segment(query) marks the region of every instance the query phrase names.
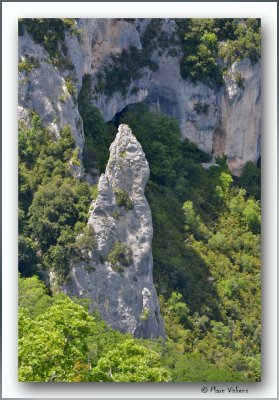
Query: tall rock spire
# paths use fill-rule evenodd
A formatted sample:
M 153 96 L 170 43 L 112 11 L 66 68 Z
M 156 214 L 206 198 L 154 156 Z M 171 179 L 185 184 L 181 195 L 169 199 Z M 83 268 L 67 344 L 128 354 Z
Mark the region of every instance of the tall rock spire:
M 82 264 L 73 268 L 70 277 L 66 290 L 70 294 L 78 294 L 91 299 L 93 307 L 98 309 L 102 317 L 110 326 L 123 332 L 129 332 L 138 337 L 151 338 L 165 335 L 164 326 L 160 312 L 152 275 L 153 263 L 152 251 L 151 247 L 153 232 L 151 212 L 144 194 L 145 185 L 149 176 L 149 166 L 141 146 L 127 125 L 120 125 L 115 139 L 110 148 L 110 156 L 105 173 L 100 178 L 98 186 L 98 198 L 92 203 L 91 212 L 88 224 L 93 228 L 96 236 L 96 248 L 92 252 L 91 271 Z

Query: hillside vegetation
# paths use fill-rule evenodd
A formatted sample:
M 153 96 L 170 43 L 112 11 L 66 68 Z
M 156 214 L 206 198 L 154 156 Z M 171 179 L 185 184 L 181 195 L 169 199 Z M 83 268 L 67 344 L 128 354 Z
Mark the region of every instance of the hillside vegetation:
M 152 212 L 154 228 L 153 248 L 154 264 L 154 278 L 157 290 L 161 295 L 161 307 L 168 335 L 167 343 L 143 341 L 140 345 L 131 338 L 127 339 L 127 358 L 134 345 L 138 349 L 140 360 L 143 355 L 154 360 L 149 362 L 155 369 L 148 378 L 117 374 L 115 380 L 172 380 L 176 381 L 209 380 L 258 380 L 260 375 L 260 203 L 254 198 L 246 194 L 255 188 L 247 186 L 247 181 L 254 182 L 250 175 L 258 175 L 257 166 L 249 169 L 250 179 L 241 179 L 236 186 L 222 159 L 219 166 L 206 171 L 199 164 L 208 158 L 187 141 L 181 142 L 176 121 L 163 115 L 150 113 L 144 104 L 138 104 L 122 115 L 121 122 L 128 123 L 142 145 L 150 165 L 151 174 L 146 193 Z M 20 271 L 24 277 L 39 274 L 49 268 L 57 272 L 62 281 L 66 279 L 70 266 L 80 256 L 81 248 L 94 247 L 94 235 L 88 231 L 82 243 L 74 240 L 78 233 L 85 229 L 88 208 L 95 191 L 87 184 L 72 177 L 68 162 L 74 155 L 70 133 L 66 128 L 58 141 L 51 140 L 35 114 L 32 129 L 20 129 L 20 230 L 19 253 Z M 20 355 L 20 380 L 48 380 L 54 365 L 61 369 L 52 380 L 105 380 L 92 369 L 93 360 L 88 361 L 89 348 L 87 342 L 93 334 L 90 330 L 104 325 L 98 316 L 97 322 L 81 306 L 75 304 L 65 296 L 49 297 L 36 278 L 21 278 L 25 302 L 21 316 L 21 350 L 26 357 Z M 72 336 L 77 342 L 65 352 L 65 339 L 55 329 L 56 321 L 62 308 L 72 310 L 63 316 L 63 323 L 69 328 L 74 329 L 73 310 L 85 324 Z M 28 358 L 28 351 L 33 334 L 38 329 L 38 342 L 31 344 L 37 347 L 38 360 Z M 102 122 L 103 147 L 107 150 L 113 126 L 108 127 Z M 42 353 L 38 350 L 45 340 L 52 349 L 51 340 L 56 344 L 53 350 Z M 51 358 L 49 370 L 41 371 L 42 362 L 39 357 Z M 52 338 L 44 336 L 43 323 L 53 327 Z M 105 331 L 122 341 L 125 337 L 104 327 Z M 94 126 L 94 114 L 99 122 L 100 115 L 96 112 L 91 114 L 91 122 Z M 101 365 L 106 364 L 100 355 L 94 362 Z M 118 354 L 113 341 L 111 345 L 116 359 Z M 79 337 L 86 338 L 86 343 L 79 342 Z M 53 360 L 51 351 L 59 352 Z M 64 370 L 65 362 L 70 370 Z

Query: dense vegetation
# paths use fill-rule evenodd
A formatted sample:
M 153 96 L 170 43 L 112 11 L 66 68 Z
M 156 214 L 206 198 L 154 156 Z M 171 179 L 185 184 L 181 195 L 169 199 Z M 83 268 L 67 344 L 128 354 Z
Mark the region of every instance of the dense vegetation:
M 146 382 L 193 381 L 237 381 L 243 379 L 243 375 L 219 368 L 206 361 L 202 356 L 191 354 L 182 354 L 171 339 L 164 345 L 160 340 L 153 341 L 134 339 L 128 334 L 122 334 L 109 328 L 96 313 L 88 314 L 86 300 L 76 298 L 71 300 L 64 294 L 49 295 L 44 285 L 35 277 L 30 278 L 19 278 L 19 346 L 18 350 L 19 360 L 18 379 L 22 382 Z
M 97 314 L 89 314 L 84 305 L 80 304 L 80 299 L 71 300 L 64 294 L 55 295 L 51 297 L 47 294 L 46 288 L 36 277 L 19 279 L 19 368 L 18 373 L 19 381 L 49 382 L 159 382 L 172 380 L 168 370 L 162 367 L 158 353 L 143 346 L 129 335 L 124 335 L 107 327 Z
M 80 254 L 83 248 L 84 259 L 86 263 L 86 250 L 94 247 L 94 236 L 86 224 L 90 202 L 94 194 L 92 189 L 86 182 L 73 178 L 72 166 L 80 166 L 78 154 L 70 129 L 67 125 L 60 133 L 60 137 L 57 141 L 42 125 L 38 115 L 34 114 L 32 118 L 32 126 L 29 128 L 23 125 L 20 127 L 18 140 L 19 146 L 19 271 L 25 275 L 42 274 L 44 270 L 52 269 L 56 271 L 58 279 L 61 283 L 66 277 L 71 264 Z M 82 233 L 80 239 L 76 241 L 77 235 Z
M 183 53 L 184 53 L 181 64 L 181 75 L 185 78 L 189 78 L 194 82 L 199 80 L 209 84 L 215 84 L 220 85 L 222 82 L 222 75 L 231 64 L 235 61 L 239 61 L 247 57 L 254 63 L 260 58 L 261 52 L 261 31 L 259 19 L 179 19 L 177 22 L 179 29 L 178 31 L 182 42 Z
M 66 295 L 51 293 L 36 276 L 44 277 L 46 271 L 54 270 L 60 286 L 65 281 L 72 265 L 79 260 L 88 268 L 88 251 L 95 247 L 94 233 L 86 225 L 90 203 L 98 192 L 84 180 L 75 178 L 75 170 L 80 168 L 80 156 L 68 125 L 61 130 L 59 138 L 53 136 L 42 124 L 38 115 L 30 111 L 31 127 L 20 123 L 19 130 L 19 270 L 21 274 L 19 281 L 19 381 L 71 382 L 92 381 L 129 382 L 198 381 L 259 381 L 261 375 L 260 332 L 260 168 L 250 162 L 245 165 L 242 176 L 236 179 L 230 175 L 224 158 L 216 160 L 218 164 L 205 171 L 200 164 L 211 159 L 187 140 L 181 141 L 177 121 L 162 114 L 152 114 L 143 103 L 131 106 L 115 118 L 115 123 L 105 124 L 98 109 L 92 105 L 90 77 L 85 75 L 77 106 L 84 122 L 85 144 L 82 157 L 86 173 L 93 175 L 98 171 L 104 172 L 109 155 L 109 147 L 115 136 L 118 123 L 127 123 L 141 144 L 150 165 L 150 177 L 146 189 L 146 194 L 152 213 L 154 233 L 152 248 L 154 261 L 154 279 L 167 332 L 167 341 L 138 340 L 110 329 L 96 312 L 89 313 L 87 299 L 69 299 Z M 183 55 L 181 74 L 186 78 L 219 84 L 225 68 L 234 61 L 248 56 L 254 63 L 259 57 L 260 24 L 258 20 L 178 20 L 180 38 L 183 42 Z M 163 34 L 154 39 L 156 30 L 161 29 L 160 21 L 155 20 L 148 26 L 143 39 L 143 51 L 132 49 L 114 60 L 114 67 L 108 67 L 105 73 L 109 78 L 99 77 L 100 90 L 109 95 L 120 86 L 126 91 L 132 79 L 140 78 L 140 71 L 156 45 L 159 51 L 170 50 L 169 38 Z M 53 20 L 33 19 L 20 21 L 20 29 L 25 28 L 48 52 L 53 63 L 61 68 L 66 66 L 66 53 L 63 49 L 65 30 L 78 35 L 74 20 Z M 114 247 L 107 257 L 114 269 L 121 273 L 130 265 L 131 253 L 125 243 L 115 242 Z M 115 189 L 118 206 L 133 211 L 133 203 L 125 191 Z M 36 60 L 22 61 L 21 69 L 28 71 L 36 67 Z M 222 67 L 218 61 L 219 56 L 226 61 Z M 68 90 L 75 89 L 68 80 Z M 205 108 L 196 111 L 206 113 Z

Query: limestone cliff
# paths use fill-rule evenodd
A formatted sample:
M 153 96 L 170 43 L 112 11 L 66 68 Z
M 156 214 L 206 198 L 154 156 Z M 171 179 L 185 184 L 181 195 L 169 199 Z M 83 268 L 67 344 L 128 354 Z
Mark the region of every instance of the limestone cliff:
M 149 167 L 141 146 L 127 125 L 120 125 L 117 135 L 110 148 L 110 156 L 105 173 L 100 178 L 98 186 L 98 197 L 91 205 L 91 213 L 88 224 L 93 228 L 96 238 L 96 248 L 92 250 L 90 268 L 82 264 L 78 265 L 73 268 L 67 285 L 64 289 L 68 294 L 89 297 L 92 301 L 92 306 L 99 310 L 103 319 L 112 327 L 123 332 L 129 332 L 136 336 L 146 338 L 164 336 L 164 327 L 160 312 L 152 276 L 153 262 L 151 244 L 153 234 L 151 212 L 144 194 L 144 190 L 149 174 Z
M 19 66 L 24 65 L 19 70 L 18 100 L 19 120 L 29 123 L 29 110 L 37 112 L 45 125 L 58 137 L 60 131 L 65 125 L 69 125 L 78 147 L 83 148 L 84 143 L 83 128 L 82 120 L 79 113 L 76 100 L 77 96 L 77 92 L 75 86 L 75 81 L 72 88 L 67 84 L 67 79 L 68 73 L 63 73 L 56 67 L 50 63 L 49 53 L 40 45 L 35 43 L 28 33 L 26 33 L 19 37 L 19 44 L 18 48 L 19 56 Z
M 236 175 L 240 175 L 243 164 L 249 160 L 256 162 L 260 156 L 261 148 L 260 139 L 261 141 L 261 88 L 260 63 L 252 64 L 249 59 L 245 59 L 240 62 L 234 63 L 229 70 L 229 74 L 225 78 L 225 86 L 220 91 L 217 96 L 217 101 L 220 112 L 220 119 L 218 127 L 214 133 L 213 144 L 213 150 L 214 154 L 226 154 L 229 167 L 232 172 Z
M 155 46 L 148 58 L 157 64 L 158 68 L 153 70 L 147 65 L 141 65 L 137 75 L 126 84 L 126 90 L 119 79 L 119 86 L 109 94 L 99 88 L 98 81 L 100 74 L 104 74 L 107 67 L 115 64 L 115 58 L 125 50 L 132 48 L 142 51 L 143 37 L 151 20 L 145 19 L 124 20 L 120 19 L 77 19 L 76 23 L 81 32 L 79 39 L 68 32 L 65 33 L 65 43 L 71 68 L 63 71 L 49 63 L 49 56 L 43 47 L 35 43 L 27 33 L 19 37 L 19 60 L 34 57 L 39 65 L 28 73 L 20 71 L 19 84 L 19 117 L 27 121 L 27 108 L 37 111 L 45 124 L 57 134 L 62 126 L 66 124 L 70 125 L 78 146 L 82 148 L 84 140 L 82 123 L 77 106 L 77 94 L 81 88 L 83 76 L 88 73 L 91 77 L 92 104 L 99 108 L 105 121 L 109 121 L 129 104 L 146 101 L 152 109 L 159 109 L 178 120 L 182 138 L 188 138 L 202 150 L 213 155 L 226 154 L 231 172 L 238 176 L 244 163 L 249 160 L 256 162 L 260 156 L 260 126 L 261 122 L 260 101 L 260 63 L 253 64 L 247 59 L 233 65 L 225 79 L 225 85 L 220 89 L 213 89 L 199 82 L 195 84 L 181 78 L 179 66 L 182 55 L 178 44 L 174 44 L 177 26 L 175 20 L 163 19 L 157 36 L 164 35 L 171 44 L 173 52 Z M 69 76 L 75 89 L 70 92 L 67 83 Z

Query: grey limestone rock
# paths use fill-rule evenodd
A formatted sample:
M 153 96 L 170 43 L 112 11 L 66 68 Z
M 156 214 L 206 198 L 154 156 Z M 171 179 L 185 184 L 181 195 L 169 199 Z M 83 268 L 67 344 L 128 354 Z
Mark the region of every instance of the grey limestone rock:
M 260 62 L 254 64 L 248 59 L 243 59 L 242 61 L 234 63 L 229 71 L 229 76 L 225 78 L 225 86 L 218 94 L 218 106 L 221 111 L 219 125 L 214 135 L 213 150 L 215 154 L 226 154 L 228 165 L 234 175 L 240 175 L 243 166 L 248 160 L 256 162 L 260 156 L 261 152 L 261 69 Z
M 127 125 L 120 125 L 115 139 L 110 148 L 110 156 L 105 173 L 100 178 L 98 186 L 98 198 L 92 203 L 91 212 L 88 224 L 92 226 L 96 236 L 97 248 L 92 251 L 91 267 L 95 268 L 91 272 L 82 264 L 78 265 L 73 268 L 68 282 L 64 289 L 68 294 L 89 297 L 92 301 L 92 307 L 99 310 L 103 318 L 110 326 L 123 332 L 129 332 L 137 337 L 152 338 L 165 335 L 164 326 L 160 312 L 152 275 L 153 263 L 152 250 L 151 246 L 153 233 L 151 212 L 144 194 L 144 190 L 149 174 L 149 166 L 141 146 Z
M 38 113 L 44 125 L 58 137 L 61 128 L 66 125 L 70 125 L 77 146 L 83 148 L 84 141 L 83 130 L 83 123 L 79 113 L 76 101 L 73 95 L 68 91 L 66 83 L 65 77 L 58 68 L 52 65 L 49 61 L 49 55 L 41 45 L 35 43 L 27 33 L 19 37 L 19 45 L 18 49 L 19 57 L 19 62 L 25 61 L 29 58 L 30 59 L 36 60 L 36 66 L 30 72 L 23 70 L 19 72 L 18 109 L 19 120 L 24 121 L 28 126 L 29 120 L 29 116 L 28 109 Z
M 73 67 L 74 82 L 77 94 L 81 88 L 83 75 L 88 74 L 92 77 L 92 104 L 100 110 L 105 121 L 108 122 L 128 105 L 144 101 L 154 110 L 159 110 L 177 119 L 181 132 L 181 136 L 197 144 L 198 148 L 214 155 L 226 155 L 230 169 L 236 175 L 240 174 L 242 166 L 249 160 L 256 162 L 260 156 L 261 145 L 260 62 L 253 64 L 247 59 L 232 65 L 221 89 L 214 89 L 200 82 L 194 84 L 180 75 L 180 62 L 182 55 L 179 45 L 175 45 L 176 55 L 171 55 L 166 51 L 159 52 L 156 45 L 150 58 L 158 64 L 158 70 L 152 71 L 147 67 L 141 68 L 141 77 L 130 83 L 124 94 L 120 88 L 109 95 L 94 89 L 97 82 L 97 75 L 103 71 L 105 66 L 112 61 L 113 57 L 132 46 L 140 50 L 142 46 L 142 36 L 150 23 L 150 19 L 136 19 L 128 21 L 121 19 L 77 19 L 77 27 L 82 31 L 80 39 L 66 32 L 65 39 L 69 60 Z M 27 56 L 32 56 L 39 60 L 39 67 L 32 70 L 28 75 L 23 72 L 19 74 L 19 119 L 28 121 L 28 108 L 37 111 L 41 117 L 44 124 L 57 134 L 66 123 L 70 125 L 78 147 L 83 147 L 83 124 L 79 114 L 75 99 L 68 92 L 65 83 L 65 74 L 48 62 L 49 57 L 43 47 L 35 43 L 29 35 L 19 37 L 19 60 Z M 171 44 L 177 28 L 174 19 L 162 19 L 162 30 L 169 36 Z

